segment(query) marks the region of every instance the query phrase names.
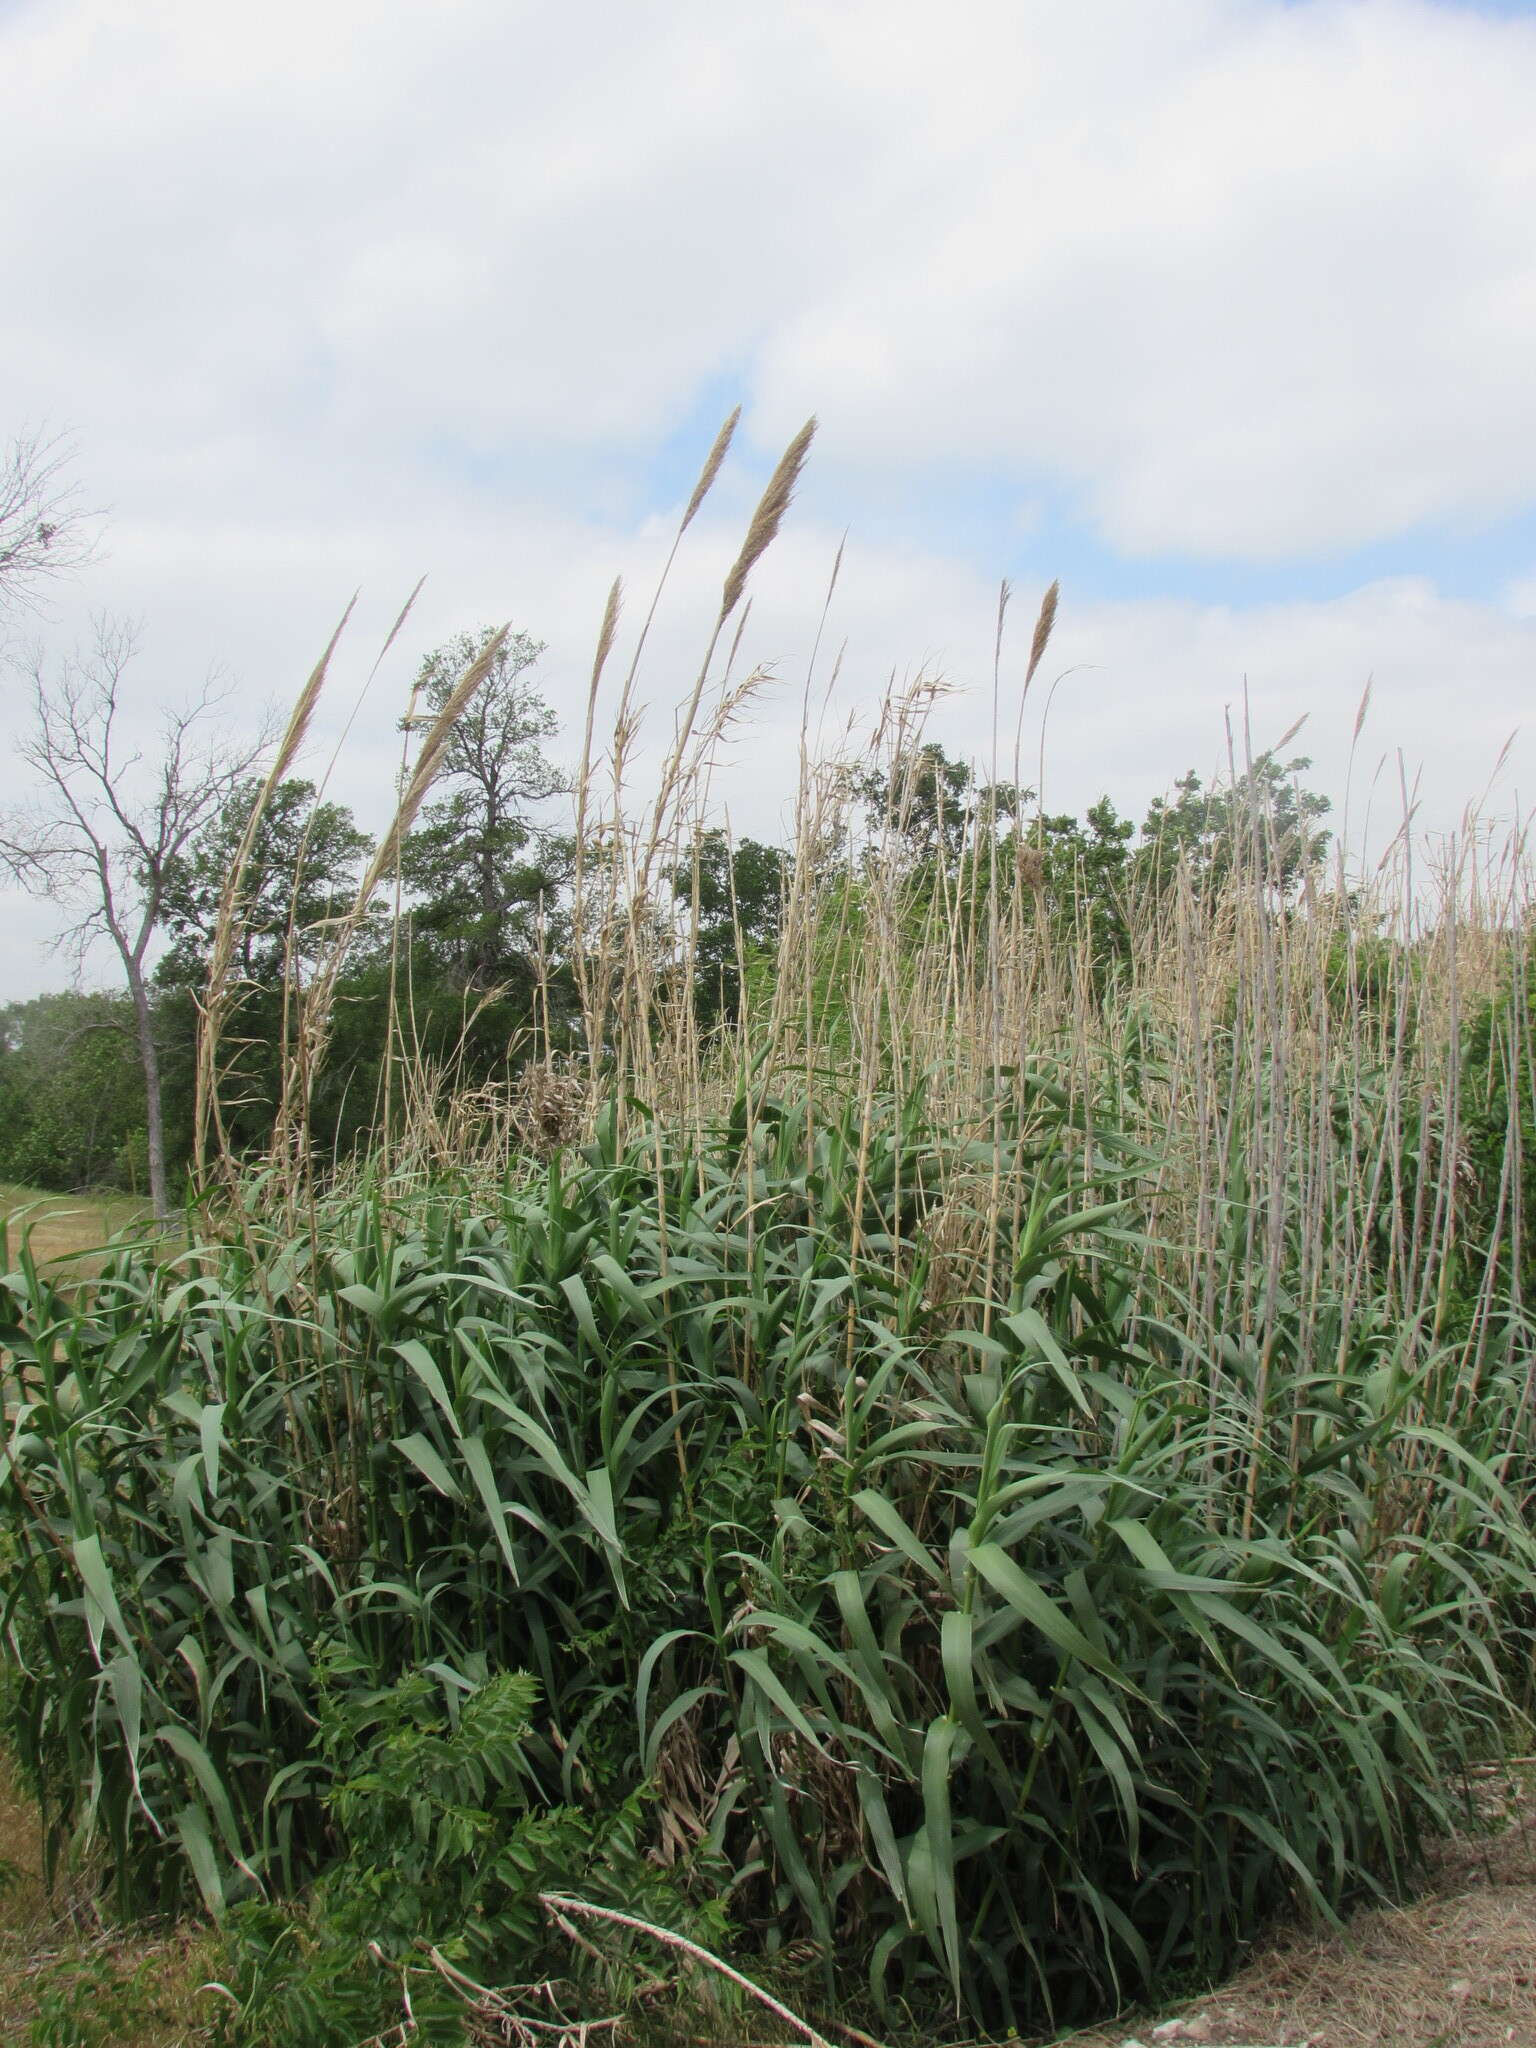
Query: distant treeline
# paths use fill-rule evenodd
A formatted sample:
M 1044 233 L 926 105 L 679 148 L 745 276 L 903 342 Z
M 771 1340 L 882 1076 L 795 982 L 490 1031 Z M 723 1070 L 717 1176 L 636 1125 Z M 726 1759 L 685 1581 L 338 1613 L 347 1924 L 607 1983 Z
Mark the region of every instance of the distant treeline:
M 569 919 L 575 840 L 548 817 L 566 783 L 542 749 L 555 717 L 524 674 L 542 650 L 519 636 L 462 724 L 440 788 L 403 843 L 396 886 L 374 904 L 338 985 L 328 1057 L 315 1077 L 311 1137 L 342 1156 L 366 1145 L 379 1131 L 390 1048 L 470 1089 L 505 1079 L 531 1055 L 572 1048 L 579 1038 Z M 1031 790 L 984 782 L 932 742 L 859 781 L 850 813 L 871 829 L 831 850 L 817 885 L 841 893 L 844 916 L 854 915 L 869 860 L 899 858 L 919 886 L 974 888 L 976 867 L 1024 884 L 1040 917 L 1063 922 L 1080 943 L 1086 919 L 1093 955 L 1106 976 L 1124 952 L 1129 899 L 1184 872 L 1200 882 L 1241 855 L 1243 820 L 1263 817 L 1265 851 L 1281 896 L 1324 855 L 1326 801 L 1299 781 L 1309 763 L 1262 757 L 1234 788 L 1208 789 L 1191 773 L 1135 827 L 1106 796 L 1082 817 L 1040 814 Z M 345 807 L 323 799 L 308 780 L 288 779 L 267 802 L 246 871 L 233 1029 L 224 1033 L 222 1111 L 231 1145 L 254 1155 L 269 1141 L 294 1019 L 292 1002 L 337 921 L 348 915 L 373 844 Z M 56 1190 L 145 1189 L 147 1135 L 143 1078 L 128 994 L 77 989 L 0 1007 L 0 1177 Z M 679 849 L 665 915 L 677 924 L 701 1029 L 729 1023 L 739 1007 L 743 972 L 769 976 L 795 857 L 793 850 L 704 828 Z M 227 875 L 261 785 L 254 775 L 174 867 L 153 996 L 170 1168 L 183 1173 L 192 1153 L 199 1004 Z M 478 643 L 465 635 L 424 664 L 417 698 L 439 700 Z

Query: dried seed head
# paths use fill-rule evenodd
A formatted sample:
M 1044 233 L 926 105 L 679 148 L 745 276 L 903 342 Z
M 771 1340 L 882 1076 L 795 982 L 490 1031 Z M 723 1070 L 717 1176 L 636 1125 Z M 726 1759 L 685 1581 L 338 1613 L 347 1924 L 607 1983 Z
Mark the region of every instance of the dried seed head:
M 1373 689 L 1373 677 L 1368 680 L 1360 700 L 1353 728 L 1352 744 L 1357 742 L 1367 717 Z
M 622 590 L 622 579 L 616 577 L 608 595 L 596 650 L 591 678 L 591 691 L 595 696 L 603 670 L 611 652 L 621 608 Z
M 739 404 L 722 426 L 703 467 L 679 527 L 679 535 L 687 529 L 713 484 L 730 445 L 742 411 Z
M 750 570 L 773 541 L 789 505 L 818 424 L 813 415 L 788 446 L 758 504 L 739 555 L 725 581 L 720 615 L 722 622 L 733 610 L 741 598 Z
M 1027 689 L 1043 657 L 1054 625 L 1059 595 L 1059 581 L 1053 581 L 1044 596 L 1036 624 L 1024 686 Z

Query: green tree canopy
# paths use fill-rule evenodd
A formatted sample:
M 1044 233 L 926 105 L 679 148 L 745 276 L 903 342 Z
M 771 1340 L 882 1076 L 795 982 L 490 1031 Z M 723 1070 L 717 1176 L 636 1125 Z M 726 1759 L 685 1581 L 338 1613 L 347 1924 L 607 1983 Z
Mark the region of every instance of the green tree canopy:
M 569 845 L 537 817 L 538 808 L 569 786 L 540 744 L 557 730 L 557 718 L 528 675 L 544 648 L 521 632 L 505 642 L 481 687 L 455 726 L 438 784 L 441 793 L 426 805 L 402 852 L 402 877 L 411 896 L 413 942 L 449 984 L 461 992 L 532 986 L 540 909 L 551 910 L 569 863 Z M 491 635 L 462 633 L 426 658 L 417 680 L 417 694 L 433 714 L 441 710 L 457 680 Z
M 1323 857 L 1330 835 L 1318 823 L 1332 808 L 1327 798 L 1305 788 L 1301 779 L 1313 764 L 1301 755 L 1284 762 L 1267 750 L 1231 782 L 1206 787 L 1193 771 L 1176 781 L 1174 798 L 1154 800 L 1143 825 L 1137 865 L 1160 887 L 1184 864 L 1197 884 L 1218 883 L 1236 869 L 1285 894 Z
M 135 1013 L 128 993 L 66 991 L 0 1007 L 0 1177 L 70 1193 L 101 1186 L 143 1189 L 147 1169 L 145 1090 L 136 1048 Z
M 727 832 L 718 828 L 700 832 L 673 873 L 673 886 L 685 922 L 693 928 L 697 1010 L 702 1023 L 738 1014 L 742 963 L 771 957 L 779 939 L 791 854 L 748 837 L 733 845 Z
M 319 799 L 313 783 L 295 778 L 279 783 L 266 804 L 245 873 L 237 974 L 249 985 L 271 985 L 283 979 L 291 930 L 295 965 L 314 955 L 327 920 L 343 915 L 353 903 L 360 864 L 373 845 L 344 806 Z M 203 977 L 229 871 L 244 836 L 262 783 L 250 777 L 169 869 L 164 917 L 173 942 L 157 973 L 163 985 L 196 985 Z
M 873 827 L 894 839 L 914 866 L 934 865 L 953 873 L 969 848 L 988 834 L 1000 834 L 1013 822 L 1034 794 L 1006 782 L 982 784 L 966 761 L 951 758 L 939 742 L 927 742 L 902 754 L 890 766 L 861 774 L 854 787 Z

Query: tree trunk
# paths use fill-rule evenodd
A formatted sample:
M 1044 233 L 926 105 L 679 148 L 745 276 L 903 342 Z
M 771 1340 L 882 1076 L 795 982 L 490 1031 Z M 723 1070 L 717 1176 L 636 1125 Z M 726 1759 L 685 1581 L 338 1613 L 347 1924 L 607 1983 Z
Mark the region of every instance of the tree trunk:
M 145 980 L 137 962 L 127 963 L 128 978 L 135 1013 L 138 1047 L 145 1088 L 148 1164 L 151 1202 L 156 1222 L 163 1224 L 169 1221 L 170 1211 L 165 1160 L 164 1127 L 158 1050 L 154 1042 L 152 1013 Z
M 490 988 L 496 980 L 501 955 L 500 930 L 501 897 L 496 857 L 496 838 L 499 818 L 494 796 L 488 808 L 479 860 L 480 873 L 481 927 L 473 948 L 475 977 L 483 988 Z

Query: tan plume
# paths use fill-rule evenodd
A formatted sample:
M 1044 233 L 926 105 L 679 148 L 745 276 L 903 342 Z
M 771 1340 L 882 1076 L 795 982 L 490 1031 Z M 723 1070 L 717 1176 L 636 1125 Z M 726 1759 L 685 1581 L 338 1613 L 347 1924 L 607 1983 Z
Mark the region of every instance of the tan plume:
M 680 536 L 687 529 L 714 483 L 732 440 L 741 415 L 741 408 L 738 404 L 721 427 L 700 474 L 678 530 Z
M 1053 581 L 1045 593 L 1035 627 L 1024 685 L 1026 692 L 1044 656 L 1054 626 L 1059 596 L 1059 581 Z
M 427 733 L 411 775 L 402 794 L 393 821 L 380 844 L 359 888 L 354 916 L 360 918 L 384 874 L 393 866 L 399 847 L 410 830 L 445 757 L 456 723 L 483 683 L 507 640 L 510 625 L 502 626 L 460 676 Z
M 1369 678 L 1362 694 L 1355 718 L 1352 736 L 1352 746 L 1357 743 L 1367 717 L 1372 695 L 1374 678 Z
M 773 474 L 754 513 L 742 549 L 724 583 L 720 620 L 729 616 L 741 598 L 750 571 L 775 538 L 790 503 L 818 425 L 813 415 L 790 443 Z

